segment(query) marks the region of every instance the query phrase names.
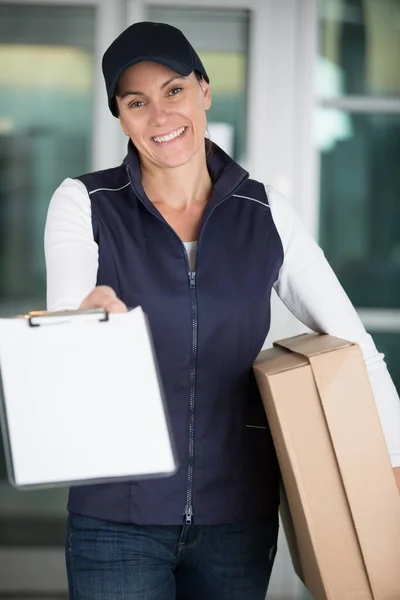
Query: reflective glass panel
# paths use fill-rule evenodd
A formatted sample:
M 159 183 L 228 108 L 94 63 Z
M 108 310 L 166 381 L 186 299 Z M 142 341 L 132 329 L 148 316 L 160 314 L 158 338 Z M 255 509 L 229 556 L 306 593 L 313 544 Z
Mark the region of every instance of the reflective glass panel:
M 397 333 L 383 332 L 371 331 L 371 335 L 372 335 L 376 344 L 380 351 L 384 353 L 389 372 L 391 375 L 398 391 L 400 394 L 400 371 L 398 358 L 400 355 L 400 335 Z
M 368 114 L 352 114 L 334 109 L 319 109 L 317 127 L 320 151 L 320 243 L 326 255 L 353 303 L 358 307 L 379 309 L 400 307 L 400 171 L 398 167 L 400 152 L 400 115 Z M 399 335 L 394 333 L 377 335 L 372 331 L 379 350 L 386 352 L 391 374 L 400 391 L 400 369 L 398 358 Z
M 0 5 L 0 290 L 0 314 L 19 312 L 44 307 L 45 285 L 45 274 L 43 250 L 43 231 L 48 204 L 53 191 L 66 176 L 74 176 L 90 170 L 91 142 L 91 100 L 92 78 L 93 12 L 90 8 L 43 7 L 16 5 Z
M 400 96 L 400 70 L 399 66 L 400 46 L 400 0 L 320 0 L 320 50 L 317 85 L 319 94 L 326 97 L 345 95 Z
M 89 171 L 91 167 L 91 118 L 92 68 L 95 12 L 93 8 L 73 6 L 42 6 L 1 3 L 0 8 L 0 315 L 5 316 L 45 308 L 45 269 L 43 245 L 44 224 L 51 195 L 64 178 Z M 27 492 L 16 491 L 8 484 L 2 445 L 0 438 L 0 546 L 63 545 L 65 524 L 66 490 L 31 491 Z
M 398 167 L 400 152 L 400 115 L 379 115 L 352 114 L 334 109 L 320 109 L 318 113 L 318 128 L 320 151 L 320 241 L 332 265 L 355 305 L 375 308 L 400 307 L 400 171 Z

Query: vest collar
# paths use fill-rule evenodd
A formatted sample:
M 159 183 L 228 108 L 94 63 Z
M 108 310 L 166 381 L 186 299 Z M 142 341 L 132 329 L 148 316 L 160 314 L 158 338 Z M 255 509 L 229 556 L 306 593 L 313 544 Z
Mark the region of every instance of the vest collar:
M 249 176 L 248 172 L 239 165 L 218 146 L 213 142 L 211 154 L 207 158 L 207 165 L 213 184 L 212 194 L 209 203 L 209 210 L 217 204 L 231 195 L 247 180 Z M 150 202 L 145 193 L 141 181 L 141 175 L 139 158 L 138 153 L 130 140 L 128 146 L 128 152 L 123 162 L 129 171 L 132 183 L 136 193 L 139 195 L 146 205 Z

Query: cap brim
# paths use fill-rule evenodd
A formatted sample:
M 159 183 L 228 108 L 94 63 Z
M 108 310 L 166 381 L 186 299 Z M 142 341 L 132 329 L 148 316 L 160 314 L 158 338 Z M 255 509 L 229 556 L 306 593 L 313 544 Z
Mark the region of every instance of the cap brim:
M 143 56 L 130 61 L 123 66 L 117 73 L 109 89 L 109 106 L 114 115 L 117 116 L 114 111 L 114 98 L 117 85 L 120 78 L 127 69 L 132 66 L 141 62 L 149 61 L 150 62 L 155 62 L 163 65 L 178 73 L 178 74 L 186 77 L 194 70 L 192 65 L 189 65 L 169 59 L 168 57 L 152 56 Z

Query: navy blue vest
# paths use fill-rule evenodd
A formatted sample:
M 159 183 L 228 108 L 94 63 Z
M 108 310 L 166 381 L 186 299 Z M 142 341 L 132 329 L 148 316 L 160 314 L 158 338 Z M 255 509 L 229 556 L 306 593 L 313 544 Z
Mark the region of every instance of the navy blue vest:
M 273 513 L 278 505 L 278 471 L 274 449 L 252 371 L 252 364 L 261 349 L 270 326 L 270 295 L 283 261 L 283 250 L 280 238 L 272 218 L 264 185 L 249 178 L 248 173 L 215 145 L 207 164 L 213 183 L 212 195 L 204 212 L 199 237 L 195 272 L 190 272 L 186 250 L 181 240 L 146 196 L 141 183 L 138 156 L 131 145 L 122 166 L 78 177 L 90 194 L 94 236 L 99 248 L 98 285 L 110 285 L 129 307 L 142 306 L 149 319 L 179 462 L 178 473 L 166 478 L 75 487 L 71 488 L 68 509 L 73 512 L 120 522 L 174 525 L 183 523 L 214 524 L 235 522 Z

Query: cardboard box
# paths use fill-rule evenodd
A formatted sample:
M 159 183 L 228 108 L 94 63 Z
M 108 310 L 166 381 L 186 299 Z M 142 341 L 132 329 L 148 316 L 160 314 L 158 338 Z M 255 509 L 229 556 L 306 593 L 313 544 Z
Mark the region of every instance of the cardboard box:
M 283 497 L 281 513 L 295 569 L 316 600 L 400 600 L 400 498 L 360 348 L 352 343 L 325 335 L 307 334 L 277 342 L 274 348 L 263 351 L 255 362 L 254 370 L 267 415 L 279 462 L 287 500 Z

